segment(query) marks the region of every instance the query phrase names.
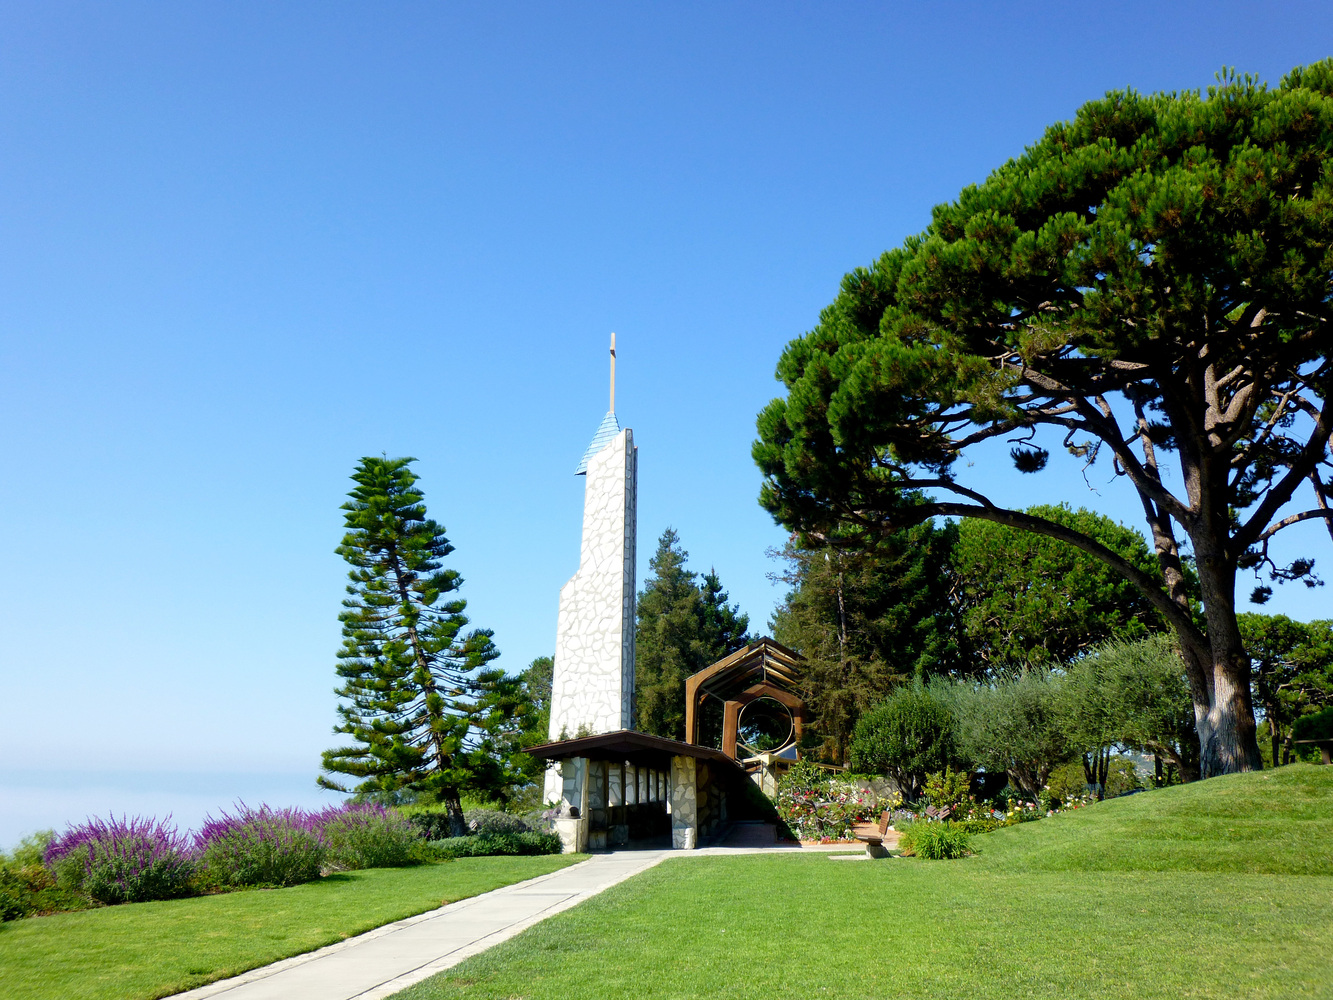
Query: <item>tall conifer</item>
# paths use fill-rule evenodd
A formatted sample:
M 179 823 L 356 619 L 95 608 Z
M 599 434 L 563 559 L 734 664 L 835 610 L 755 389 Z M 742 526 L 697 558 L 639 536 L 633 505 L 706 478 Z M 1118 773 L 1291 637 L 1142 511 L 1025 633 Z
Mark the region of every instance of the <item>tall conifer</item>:
M 337 551 L 352 565 L 341 620 L 344 642 L 338 655 L 342 722 L 333 731 L 351 736 L 353 744 L 324 752 L 323 771 L 360 779 L 356 792 L 410 791 L 445 804 L 455 836 L 465 832 L 460 796 L 466 790 L 495 796 L 511 778 L 506 732 L 524 703 L 517 681 L 486 665 L 498 656 L 490 630 L 464 631 L 466 601 L 456 595 L 463 580 L 455 570 L 442 568 L 442 560 L 453 551 L 442 526 L 428 518 L 411 460 L 365 457 L 352 476 L 356 484 L 343 507 L 347 531 Z M 345 786 L 321 774 L 320 786 L 348 792 Z
M 844 763 L 856 720 L 904 681 L 934 673 L 954 672 L 964 665 L 952 626 L 947 561 L 957 530 L 952 524 L 938 529 L 928 524 L 909 529 L 883 543 L 873 554 L 852 553 L 840 548 L 803 546 L 794 538 L 779 554 L 790 566 L 779 578 L 792 588 L 770 623 L 776 640 L 800 652 L 807 659 L 803 669 L 803 698 L 815 717 L 814 731 L 824 739 L 824 754 L 836 763 Z
M 748 631 L 749 616 L 740 612 L 739 605 L 728 605 L 729 596 L 723 587 L 714 567 L 703 576 L 700 588 L 703 639 L 708 648 L 708 665 L 747 644 L 751 640 Z
M 714 570 L 705 575 L 702 589 L 696 581 L 696 574 L 684 568 L 688 553 L 682 548 L 676 530 L 667 527 L 660 538 L 657 550 L 650 563 L 653 574 L 638 597 L 636 644 L 636 693 L 638 726 L 641 731 L 673 739 L 684 739 L 686 678 L 748 643 L 748 616 L 740 613 L 738 606 L 727 604 L 728 596 Z

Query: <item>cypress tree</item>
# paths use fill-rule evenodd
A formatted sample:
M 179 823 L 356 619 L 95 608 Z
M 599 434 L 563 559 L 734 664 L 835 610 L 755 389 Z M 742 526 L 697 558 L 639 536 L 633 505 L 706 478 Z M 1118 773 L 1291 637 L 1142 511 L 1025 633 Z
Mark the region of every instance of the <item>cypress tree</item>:
M 517 681 L 486 665 L 499 655 L 488 629 L 467 631 L 466 601 L 457 595 L 463 579 L 455 570 L 442 568 L 442 561 L 454 550 L 439 523 L 429 519 L 410 459 L 364 457 L 351 477 L 356 484 L 343 507 L 347 532 L 336 551 L 352 565 L 341 621 L 343 638 L 338 667 L 341 723 L 333 731 L 352 737 L 352 744 L 323 753 L 323 771 L 361 779 L 353 790 L 364 793 L 408 791 L 445 805 L 455 836 L 465 832 L 460 793 L 472 790 L 494 798 L 513 777 L 506 736 L 525 702 Z M 320 786 L 347 792 L 346 786 L 321 774 Z
M 636 693 L 638 726 L 641 731 L 673 739 L 684 739 L 685 703 L 685 680 L 692 674 L 748 643 L 748 616 L 740 613 L 738 605 L 728 605 L 728 596 L 714 570 L 704 575 L 701 588 L 694 572 L 685 569 L 688 553 L 681 547 L 678 534 L 668 527 L 660 537 L 657 550 L 650 563 L 653 574 L 638 597 L 636 644 Z
M 844 763 L 858 716 L 884 700 L 901 683 L 936 673 L 954 673 L 965 664 L 955 638 L 949 594 L 948 557 L 958 530 L 951 524 L 938 529 L 929 524 L 910 528 L 884 542 L 872 553 L 850 552 L 843 548 L 806 546 L 793 538 L 778 555 L 788 561 L 789 570 L 779 577 L 792 588 L 772 618 L 773 637 L 806 657 L 802 695 L 815 717 L 814 731 L 824 739 L 823 753 L 835 763 Z
M 554 661 L 552 656 L 545 655 L 534 658 L 520 677 L 524 692 L 531 706 L 531 719 L 530 728 L 545 740 L 549 728 L 550 706 L 552 692 Z
M 728 605 L 728 593 L 723 588 L 715 569 L 711 567 L 709 572 L 703 576 L 700 588 L 702 624 L 701 634 L 707 650 L 708 665 L 745 646 L 751 639 L 748 633 L 749 616 L 740 612 L 739 605 Z
M 684 683 L 686 678 L 701 666 L 705 655 L 699 628 L 702 617 L 702 602 L 694 573 L 685 568 L 686 555 L 673 528 L 667 528 L 660 537 L 657 551 L 650 561 L 653 574 L 638 597 L 635 670 L 638 725 L 643 732 L 674 739 L 684 739 Z

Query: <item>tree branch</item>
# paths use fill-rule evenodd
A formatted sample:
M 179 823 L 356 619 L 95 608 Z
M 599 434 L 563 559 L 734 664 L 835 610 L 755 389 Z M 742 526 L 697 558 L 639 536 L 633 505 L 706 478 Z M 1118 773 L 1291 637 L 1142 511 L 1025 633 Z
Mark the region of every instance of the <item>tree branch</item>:
M 1309 478 L 1314 489 L 1317 504 L 1321 510 L 1329 510 L 1330 506 L 1327 501 L 1326 490 L 1317 468 L 1311 470 Z M 1325 522 L 1330 535 L 1330 539 L 1333 540 L 1333 520 L 1329 520 Z
M 1136 586 L 1163 615 L 1184 642 L 1205 659 L 1211 659 L 1211 650 L 1207 639 L 1194 623 L 1186 610 L 1177 604 L 1155 579 L 1112 550 L 1091 538 L 1065 526 L 1023 512 L 997 507 L 938 501 L 920 505 L 912 510 L 906 523 L 919 523 L 935 516 L 970 517 L 986 520 L 1065 541 L 1110 566 Z M 906 527 L 895 520 L 894 527 Z
M 1287 474 L 1268 493 L 1252 515 L 1234 534 L 1232 542 L 1233 552 L 1237 554 L 1243 552 L 1256 542 L 1264 528 L 1277 512 L 1290 498 L 1301 481 L 1307 479 L 1324 455 L 1330 435 L 1330 428 L 1333 424 L 1333 394 L 1325 399 L 1323 407 L 1315 421 L 1314 430 L 1300 453 L 1289 465 Z
M 1328 522 L 1331 532 L 1333 532 L 1333 509 L 1326 507 L 1318 510 L 1309 510 L 1286 517 L 1270 526 L 1260 534 L 1253 544 L 1258 544 L 1267 540 L 1280 531 L 1295 524 L 1308 520 L 1322 518 Z

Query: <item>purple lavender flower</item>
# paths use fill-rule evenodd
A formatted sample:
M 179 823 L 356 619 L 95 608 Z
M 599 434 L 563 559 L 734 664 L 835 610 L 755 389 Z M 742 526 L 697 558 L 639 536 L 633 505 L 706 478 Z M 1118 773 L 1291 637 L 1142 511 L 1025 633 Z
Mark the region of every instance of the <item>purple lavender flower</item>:
M 144 817 L 115 817 L 113 813 L 108 819 L 90 818 L 81 824 L 71 826 L 49 844 L 43 858 L 65 885 L 81 888 L 98 901 L 112 903 L 171 898 L 186 894 L 197 863 L 190 842 L 170 822 L 170 816 L 161 821 Z
M 274 809 L 262 803 L 257 809 L 238 801 L 235 815 L 222 811 L 219 817 L 206 816 L 201 829 L 195 834 L 194 843 L 202 863 L 206 881 L 213 886 L 286 886 L 310 881 L 320 876 L 326 850 L 321 824 L 314 814 L 296 808 Z
M 335 868 L 348 869 L 401 866 L 413 863 L 414 849 L 419 838 L 418 831 L 405 817 L 378 804 L 348 802 L 324 809 L 314 817 L 320 824 L 329 852 L 329 861 Z

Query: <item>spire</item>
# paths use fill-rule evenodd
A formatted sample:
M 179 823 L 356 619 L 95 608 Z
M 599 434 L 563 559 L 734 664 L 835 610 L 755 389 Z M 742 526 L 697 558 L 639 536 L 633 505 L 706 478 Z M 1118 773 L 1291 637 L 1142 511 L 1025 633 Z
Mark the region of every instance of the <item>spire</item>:
M 614 412 L 608 411 L 597 429 L 591 442 L 580 461 L 575 474 L 580 475 L 586 474 L 589 461 L 615 438 L 622 431 Z
M 609 398 L 610 408 L 598 427 L 590 444 L 581 459 L 576 470 L 576 475 L 586 475 L 588 462 L 620 433 L 621 428 L 615 415 L 615 394 L 616 352 L 615 333 L 612 331 L 610 342 L 610 389 Z

